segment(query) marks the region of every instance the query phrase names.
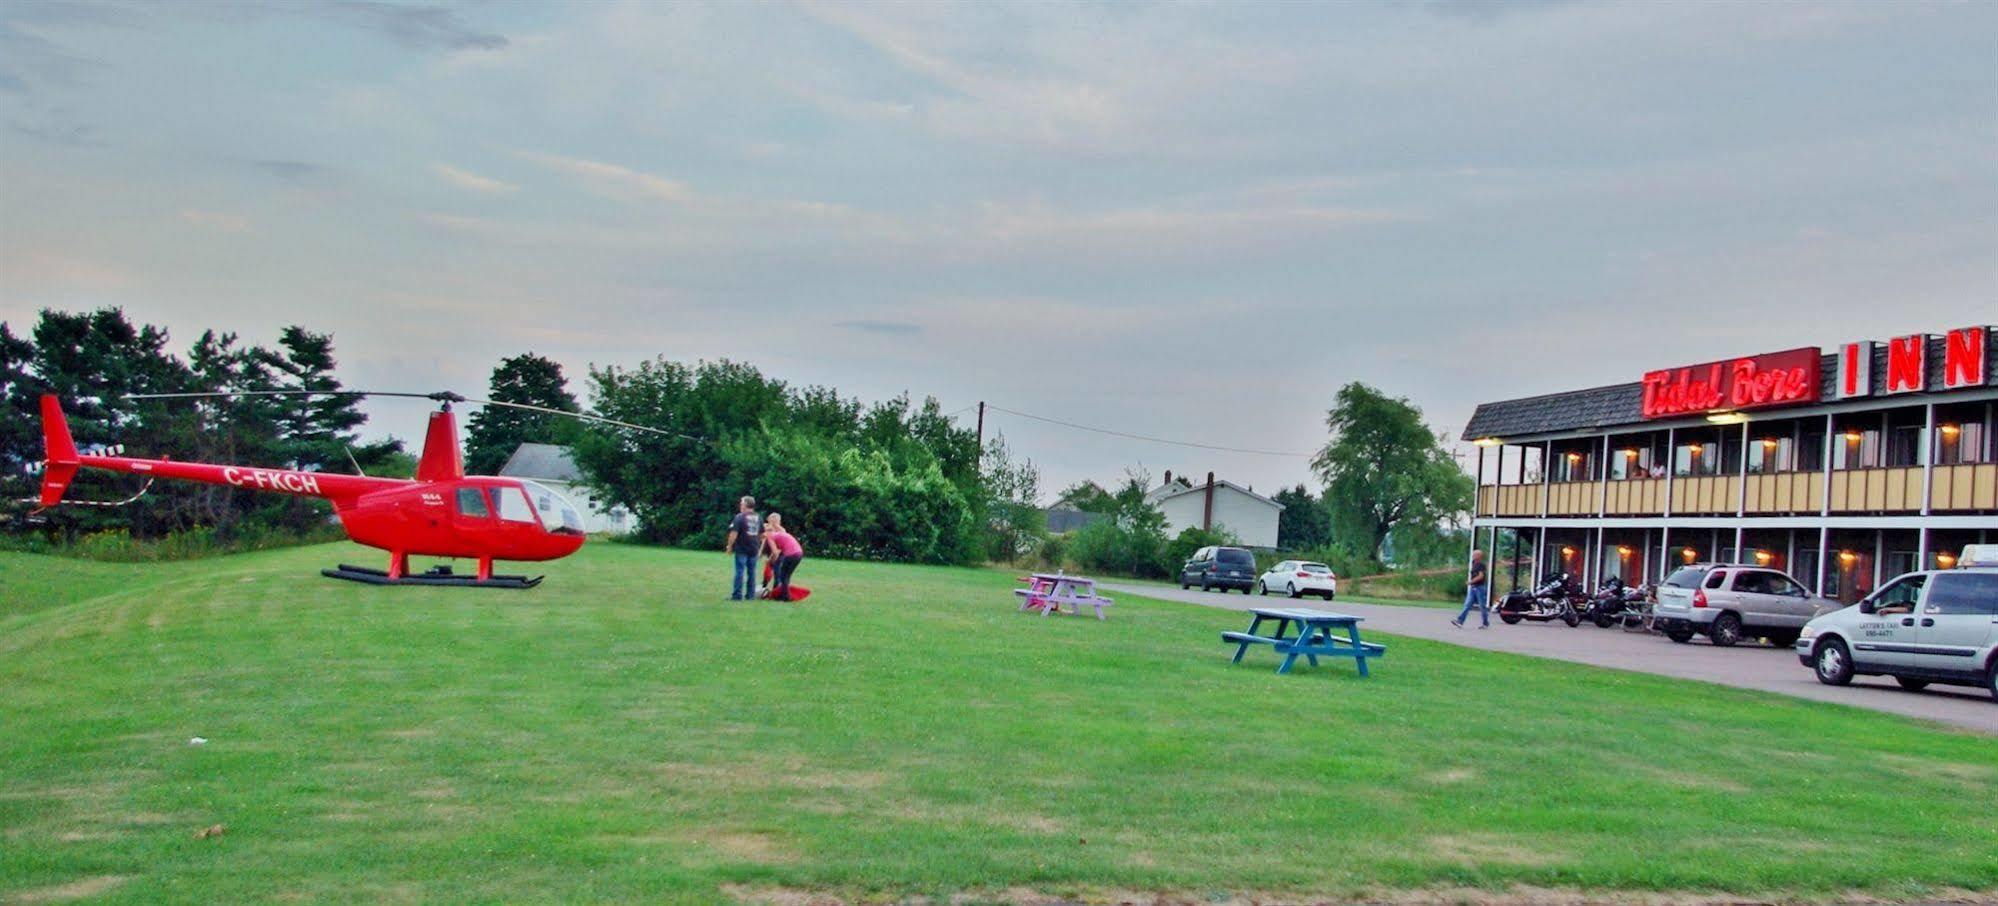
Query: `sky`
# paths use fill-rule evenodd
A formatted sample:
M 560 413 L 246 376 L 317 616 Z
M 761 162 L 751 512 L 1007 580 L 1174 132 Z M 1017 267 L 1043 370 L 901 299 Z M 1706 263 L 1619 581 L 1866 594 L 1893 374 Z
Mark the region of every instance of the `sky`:
M 529 350 L 562 361 L 580 392 L 588 367 L 724 357 L 871 401 L 907 391 L 957 412 L 979 401 L 1052 419 L 1213 445 L 1304 455 L 1325 443 L 1324 414 L 1339 386 L 1360 380 L 1412 402 L 1454 439 L 1477 403 L 1634 380 L 1647 370 L 1737 355 L 1998 322 L 1998 3 L 907 3 L 129 2 L 0 3 L 0 318 L 23 330 L 40 310 L 118 306 L 187 344 L 210 326 L 268 344 L 286 323 L 334 333 L 343 381 L 360 389 L 481 391 L 498 359 Z M 988 412 L 987 428 L 1042 468 L 1043 485 L 1207 470 L 1267 492 L 1311 479 L 1306 458 L 1175 448 Z M 370 431 L 419 436 L 418 404 L 378 401 Z

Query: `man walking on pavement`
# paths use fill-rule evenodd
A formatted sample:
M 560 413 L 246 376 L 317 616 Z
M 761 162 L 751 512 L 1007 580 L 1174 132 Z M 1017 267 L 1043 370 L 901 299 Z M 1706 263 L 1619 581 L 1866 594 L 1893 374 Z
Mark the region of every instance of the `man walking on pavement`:
M 1481 616 L 1481 629 L 1489 629 L 1489 614 L 1488 599 L 1489 575 L 1484 560 L 1484 552 L 1480 549 L 1474 549 L 1471 556 L 1465 601 L 1463 609 L 1459 616 L 1451 621 L 1453 625 L 1461 629 L 1474 606 L 1478 608 Z
M 756 570 L 757 560 L 762 544 L 762 519 L 755 510 L 756 502 L 752 496 L 744 496 L 739 501 L 739 510 L 732 520 L 724 549 L 734 554 L 734 582 L 730 600 L 754 599 L 757 594 L 758 576 Z

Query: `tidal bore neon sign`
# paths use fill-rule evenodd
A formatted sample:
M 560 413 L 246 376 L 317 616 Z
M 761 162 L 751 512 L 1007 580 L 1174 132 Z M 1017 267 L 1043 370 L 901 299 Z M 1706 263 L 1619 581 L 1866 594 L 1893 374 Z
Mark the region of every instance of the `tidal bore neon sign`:
M 1647 373 L 1643 379 L 1642 416 L 1651 419 L 1717 411 L 1741 410 L 1817 402 L 1820 390 L 1820 350 L 1808 347 Z
M 1643 379 L 1642 416 L 1648 419 L 1814 403 L 1820 401 L 1820 350 L 1810 347 L 1646 373 Z M 1929 361 L 1930 336 L 1914 334 L 1885 341 L 1884 372 L 1876 383 L 1874 364 L 1876 344 L 1870 341 L 1847 343 L 1838 349 L 1832 392 L 1839 399 L 1934 390 Z M 1955 390 L 1991 384 L 1987 352 L 1991 326 L 1974 326 L 1949 331 L 1941 338 L 1942 360 L 1940 390 Z

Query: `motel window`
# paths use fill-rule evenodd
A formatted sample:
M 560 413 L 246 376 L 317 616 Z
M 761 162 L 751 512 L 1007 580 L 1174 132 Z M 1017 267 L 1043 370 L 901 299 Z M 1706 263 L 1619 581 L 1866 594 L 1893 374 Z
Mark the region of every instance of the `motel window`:
M 1683 477 L 1707 476 L 1716 474 L 1719 468 L 1720 452 L 1716 444 L 1710 441 L 1681 444 L 1675 452 L 1674 470 L 1676 475 Z
M 1820 428 L 1801 430 L 1797 436 L 1795 470 L 1800 471 L 1822 471 L 1824 464 L 1824 450 L 1825 432 Z
M 1747 471 L 1752 474 L 1787 472 L 1796 471 L 1796 443 L 1791 436 L 1774 437 L 1765 436 L 1751 439 L 1748 451 Z
M 1663 464 L 1665 460 L 1664 437 L 1660 435 L 1648 439 L 1637 437 L 1612 438 L 1609 464 L 1611 480 L 1621 480 L 1663 477 Z
M 1862 427 L 1855 425 L 1841 425 L 1832 445 L 1833 467 L 1839 470 L 1850 470 L 1879 467 L 1883 462 L 1882 437 L 1877 421 L 1873 427 Z
M 1556 454 L 1552 480 L 1558 482 L 1588 481 L 1594 479 L 1593 458 L 1587 451 L 1568 451 Z
M 1936 430 L 1933 438 L 1934 462 L 1939 465 L 1949 465 L 1992 462 L 1998 458 L 1993 456 L 1992 441 L 1992 425 L 1988 422 L 1990 407 L 1980 404 L 1963 406 L 1938 407 L 1936 413 Z
M 1887 437 L 1885 464 L 1890 467 L 1908 467 L 1918 465 L 1920 461 L 1918 454 L 1922 425 L 1896 425 L 1890 431 Z

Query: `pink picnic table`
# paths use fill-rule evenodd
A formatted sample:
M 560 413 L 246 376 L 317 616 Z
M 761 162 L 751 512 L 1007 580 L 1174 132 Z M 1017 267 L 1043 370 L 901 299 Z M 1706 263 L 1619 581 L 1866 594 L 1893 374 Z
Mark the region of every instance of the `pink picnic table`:
M 1020 612 L 1036 610 L 1044 616 L 1059 612 L 1065 606 L 1068 614 L 1079 615 L 1081 607 L 1091 607 L 1099 620 L 1105 619 L 1104 609 L 1115 602 L 1096 593 L 1093 579 L 1059 572 L 1055 574 L 1034 574 L 1026 578 L 1027 587 L 1014 590 L 1015 595 L 1021 598 Z

